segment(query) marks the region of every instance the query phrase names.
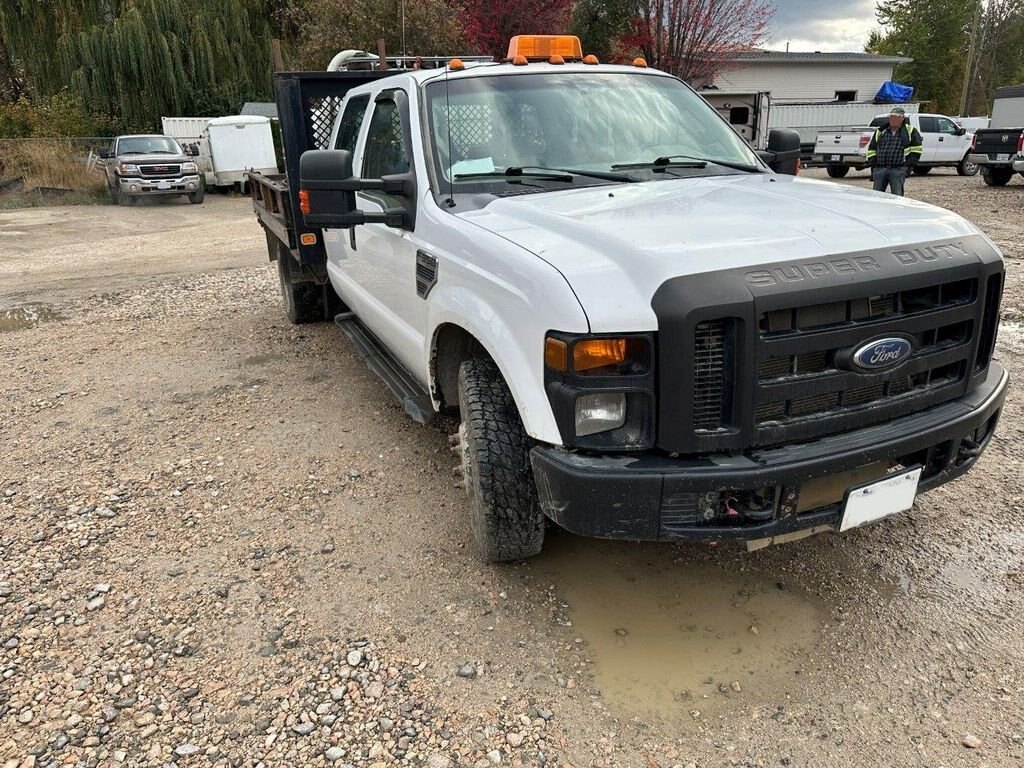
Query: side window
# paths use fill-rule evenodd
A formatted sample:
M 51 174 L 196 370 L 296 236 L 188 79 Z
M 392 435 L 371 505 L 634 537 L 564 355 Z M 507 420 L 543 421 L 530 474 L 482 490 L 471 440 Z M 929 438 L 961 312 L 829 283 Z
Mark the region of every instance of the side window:
M 406 143 L 403 133 L 399 109 L 394 101 L 388 100 L 377 102 L 370 122 L 365 144 L 362 178 L 379 178 L 385 175 L 405 172 L 409 170 L 409 162 L 406 152 Z
M 934 133 L 938 132 L 937 119 L 934 117 L 923 116 L 919 118 L 920 124 L 920 133 Z
M 957 131 L 957 126 L 950 120 L 946 118 L 938 118 L 938 132 L 945 134 L 956 135 Z
M 340 123 L 334 149 L 354 152 L 361 124 L 369 102 L 369 94 L 352 98 L 346 105 Z

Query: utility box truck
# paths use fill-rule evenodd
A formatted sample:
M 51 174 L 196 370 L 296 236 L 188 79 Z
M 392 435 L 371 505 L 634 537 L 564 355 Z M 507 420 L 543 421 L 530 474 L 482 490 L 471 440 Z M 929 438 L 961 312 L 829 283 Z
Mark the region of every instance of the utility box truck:
M 429 422 L 438 411 L 454 415 L 461 425 L 450 439 L 468 496 L 468 528 L 482 557 L 492 561 L 527 557 L 541 551 L 547 521 L 584 535 L 635 540 L 733 540 L 755 547 L 824 531 L 842 531 L 911 509 L 915 497 L 971 470 L 992 438 L 1006 395 L 1008 375 L 993 359 L 1004 271 L 1000 251 L 974 224 L 938 207 L 776 172 L 794 169 L 800 139 L 781 130 L 757 153 L 687 84 L 638 60 L 631 66 L 602 65 L 571 37 L 519 36 L 504 63 L 449 62 L 434 69 L 276 74 L 276 88 L 287 166 L 285 176 L 251 175 L 253 204 L 278 267 L 287 316 L 294 322 L 335 320 L 416 421 Z M 313 118 L 327 109 L 335 116 L 325 132 Z

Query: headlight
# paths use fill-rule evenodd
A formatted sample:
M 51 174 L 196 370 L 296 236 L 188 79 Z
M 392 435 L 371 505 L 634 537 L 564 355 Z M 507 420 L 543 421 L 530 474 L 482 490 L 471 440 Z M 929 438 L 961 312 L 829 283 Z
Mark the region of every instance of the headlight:
M 135 164 L 120 163 L 118 165 L 118 172 L 122 175 L 142 175 L 139 166 Z
M 193 173 L 197 171 L 197 167 L 196 163 L 192 162 L 186 162 L 181 165 L 181 171 L 185 173 Z
M 625 451 L 647 450 L 655 445 L 655 380 L 654 335 L 644 333 L 600 336 L 566 334 L 552 331 L 546 338 L 544 347 L 545 387 L 564 444 L 568 447 L 593 450 Z
M 575 434 L 580 437 L 597 434 L 620 428 L 625 424 L 626 416 L 626 395 L 622 393 L 601 393 L 580 396 L 575 402 Z

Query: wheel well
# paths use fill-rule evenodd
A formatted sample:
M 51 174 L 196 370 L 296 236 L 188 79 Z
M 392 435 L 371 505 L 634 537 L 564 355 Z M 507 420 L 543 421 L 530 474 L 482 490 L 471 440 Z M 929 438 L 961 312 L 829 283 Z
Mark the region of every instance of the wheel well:
M 443 410 L 454 413 L 458 407 L 458 375 L 461 364 L 467 359 L 482 358 L 490 359 L 490 355 L 475 337 L 459 326 L 449 323 L 440 326 L 435 333 L 430 362 L 433 395 L 441 402 Z

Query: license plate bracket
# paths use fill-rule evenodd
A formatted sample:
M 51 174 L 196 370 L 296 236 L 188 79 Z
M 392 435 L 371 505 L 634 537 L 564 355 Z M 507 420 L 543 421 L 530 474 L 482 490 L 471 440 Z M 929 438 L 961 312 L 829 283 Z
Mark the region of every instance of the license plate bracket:
M 846 494 L 840 528 L 841 532 L 909 510 L 913 506 L 923 468 L 917 466 L 893 473 L 881 480 L 850 488 Z
M 1010 155 L 1008 154 L 1001 153 L 996 155 L 996 162 L 1004 162 L 1009 161 Z
M 171 185 L 169 181 L 161 181 L 157 183 L 157 188 L 161 190 L 166 190 L 171 188 Z

